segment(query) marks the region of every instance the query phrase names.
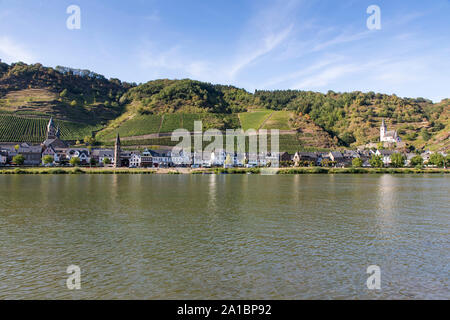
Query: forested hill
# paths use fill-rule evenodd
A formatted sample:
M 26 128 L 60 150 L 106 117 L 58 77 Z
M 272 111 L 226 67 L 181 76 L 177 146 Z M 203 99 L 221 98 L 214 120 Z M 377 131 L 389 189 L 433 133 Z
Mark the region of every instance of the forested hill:
M 180 112 L 187 113 L 199 113 L 203 112 L 220 113 L 242 113 L 255 111 L 263 109 L 291 111 L 292 115 L 288 125 L 293 129 L 303 129 L 296 127 L 296 123 L 305 123 L 297 119 L 305 118 L 313 122 L 331 135 L 338 138 L 340 144 L 348 145 L 361 144 L 377 141 L 381 119 L 385 118 L 390 129 L 397 129 L 403 140 L 408 143 L 422 147 L 426 145 L 439 143 L 448 147 L 448 138 L 450 130 L 449 116 L 450 110 L 450 99 L 435 104 L 430 100 L 422 98 L 402 98 L 397 96 L 371 92 L 365 93 L 360 92 L 338 93 L 331 91 L 325 94 L 317 92 L 294 90 L 286 90 L 266 91 L 256 90 L 254 94 L 232 86 L 215 85 L 186 79 L 184 80 L 155 80 L 138 86 L 129 90 L 121 99 L 121 103 L 126 104 L 128 113 L 149 114 L 163 114 Z
M 8 64 L 0 63 L 0 111 L 12 112 L 19 114 L 28 115 L 32 114 L 45 116 L 50 115 L 70 121 L 96 123 L 113 119 L 123 111 L 119 103 L 119 98 L 131 88 L 132 84 L 124 83 L 117 79 L 109 79 L 88 70 L 80 70 L 59 66 L 55 68 L 45 67 L 38 63 L 30 65 L 22 63 Z
M 159 79 L 138 85 L 126 83 L 116 79 L 109 79 L 88 70 L 80 70 L 62 67 L 50 68 L 38 64 L 28 65 L 21 63 L 9 65 L 0 62 L 0 112 L 29 117 L 51 115 L 62 120 L 104 126 L 98 137 L 108 137 L 128 126 L 134 129 L 128 131 L 128 136 L 149 134 L 185 125 L 192 119 L 204 119 L 208 126 L 223 129 L 230 127 L 278 128 L 302 133 L 313 141 L 315 135 L 322 137 L 323 146 L 353 146 L 377 141 L 381 119 L 385 117 L 389 130 L 397 129 L 403 141 L 418 148 L 429 147 L 446 150 L 450 149 L 449 128 L 450 99 L 437 103 L 421 98 L 402 98 L 397 96 L 371 92 L 365 93 L 359 92 L 339 93 L 331 91 L 324 93 L 296 90 L 256 91 L 252 93 L 232 86 L 212 84 L 188 79 L 180 80 Z

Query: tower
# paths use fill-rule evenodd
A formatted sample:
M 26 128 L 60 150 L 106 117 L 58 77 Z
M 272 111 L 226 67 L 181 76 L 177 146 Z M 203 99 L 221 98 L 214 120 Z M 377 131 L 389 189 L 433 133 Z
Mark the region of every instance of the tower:
M 382 123 L 380 129 L 380 141 L 384 141 L 385 139 L 384 140 L 387 130 L 387 129 L 384 119 L 382 119 Z
M 60 127 L 58 126 L 55 134 L 56 138 L 60 139 Z
M 55 139 L 57 138 L 57 134 L 59 134 L 59 130 L 57 131 L 53 121 L 53 120 L 52 116 L 47 126 L 47 139 Z
M 118 132 L 115 143 L 114 161 L 114 167 L 116 168 L 121 167 L 121 161 L 120 157 L 121 153 L 121 146 L 119 133 Z

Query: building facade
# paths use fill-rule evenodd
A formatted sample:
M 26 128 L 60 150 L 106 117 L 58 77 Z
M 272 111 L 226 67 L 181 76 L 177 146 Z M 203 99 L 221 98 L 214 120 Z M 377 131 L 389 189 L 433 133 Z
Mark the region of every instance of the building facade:
M 401 140 L 396 130 L 388 131 L 387 132 L 387 127 L 383 118 L 382 123 L 380 129 L 380 142 L 397 143 L 401 142 Z

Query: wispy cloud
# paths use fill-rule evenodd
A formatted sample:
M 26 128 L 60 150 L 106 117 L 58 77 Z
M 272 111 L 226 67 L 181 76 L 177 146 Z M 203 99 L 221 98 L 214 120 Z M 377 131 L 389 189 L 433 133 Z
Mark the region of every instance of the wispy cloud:
M 347 32 L 342 33 L 331 39 L 320 42 L 317 43 L 313 46 L 311 51 L 320 51 L 333 46 L 346 43 L 360 40 L 369 35 L 370 31 L 366 31 L 357 33 L 352 34 Z
M 259 58 L 270 52 L 279 46 L 283 41 L 287 39 L 292 30 L 293 25 L 291 25 L 277 33 L 267 34 L 263 39 L 261 44 L 257 45 L 257 47 L 250 51 L 242 53 L 237 57 L 228 72 L 230 78 L 234 79 L 237 74 L 243 69 Z
M 8 62 L 15 62 L 20 61 L 28 63 L 32 63 L 36 61 L 36 59 L 33 54 L 32 54 L 26 49 L 21 45 L 16 42 L 12 39 L 6 36 L 0 36 L 0 54 L 3 59 Z
M 207 80 L 211 75 L 211 67 L 209 63 L 205 61 L 191 59 L 183 53 L 183 48 L 181 45 L 177 45 L 164 50 L 158 50 L 158 46 L 152 43 L 146 42 L 139 50 L 138 57 L 141 67 L 145 69 L 150 69 L 155 77 L 163 76 L 167 77 L 167 71 L 171 71 L 175 73 L 200 80 Z
M 300 6 L 301 1 L 297 0 L 284 1 L 278 0 L 268 6 L 258 9 L 253 15 L 242 32 L 240 39 L 240 44 L 229 66 L 227 66 L 227 72 L 230 79 L 235 79 L 238 74 L 248 66 L 257 61 L 257 60 L 274 51 L 289 40 L 293 36 L 293 32 L 297 18 L 295 14 L 296 9 Z
M 339 56 L 334 56 L 330 57 L 324 58 L 304 68 L 300 68 L 300 69 L 290 73 L 284 74 L 274 77 L 262 85 L 261 89 L 265 89 L 280 85 L 280 84 L 288 82 L 288 81 L 297 80 L 307 76 L 311 75 L 320 70 L 343 59 L 343 57 Z

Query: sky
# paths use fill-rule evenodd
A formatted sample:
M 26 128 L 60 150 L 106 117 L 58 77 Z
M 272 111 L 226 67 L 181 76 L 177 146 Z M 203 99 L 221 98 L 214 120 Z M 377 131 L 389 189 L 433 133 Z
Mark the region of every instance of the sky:
M 437 102 L 450 96 L 450 0 L 389 0 L 385 1 L 329 0 L 130 0 L 126 1 L 112 0 L 46 0 L 0 0 L 0 60 L 9 63 L 20 61 L 54 67 L 58 65 L 91 70 L 110 78 L 118 78 L 124 81 L 142 83 L 159 78 L 180 79 L 189 78 L 213 83 L 228 84 L 249 90 L 298 89 L 324 92 L 371 91 L 397 95 L 401 97 L 423 97 Z M 66 10 L 71 4 L 80 7 L 80 29 L 67 29 L 67 21 L 72 14 Z M 380 29 L 368 28 L 367 21 L 374 13 L 366 11 L 371 4 L 380 8 Z

